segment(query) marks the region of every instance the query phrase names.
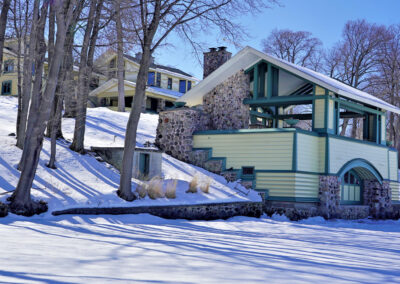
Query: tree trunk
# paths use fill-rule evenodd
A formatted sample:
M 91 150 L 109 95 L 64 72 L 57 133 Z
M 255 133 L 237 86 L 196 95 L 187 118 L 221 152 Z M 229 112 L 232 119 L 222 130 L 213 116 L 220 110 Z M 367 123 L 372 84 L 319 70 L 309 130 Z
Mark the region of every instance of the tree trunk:
M 124 66 L 123 45 L 123 41 L 122 26 L 120 10 L 121 1 L 119 0 L 120 1 L 115 1 L 115 13 L 116 13 L 115 17 L 117 36 L 117 67 L 118 89 L 118 111 L 121 112 L 125 112 L 125 104 L 124 81 Z
M 346 131 L 349 123 L 349 119 L 345 118 L 344 120 L 343 118 L 343 123 L 342 128 L 340 134 L 342 136 L 346 136 Z
M 3 0 L 3 4 L 0 16 L 0 69 L 2 68 L 3 58 L 3 50 L 5 38 L 5 33 L 7 22 L 7 17 L 11 2 L 11 0 Z
M 133 99 L 132 107 L 127 125 L 124 147 L 120 181 L 120 185 L 117 193 L 119 197 L 128 201 L 134 201 L 136 198 L 132 191 L 131 183 L 133 167 L 133 159 L 136 142 L 136 138 L 137 128 L 142 110 L 143 101 L 144 101 L 148 71 L 149 69 L 151 53 L 149 46 L 143 50 L 143 54 L 140 63 L 139 71 L 137 79 L 135 95 Z
M 101 12 L 103 4 L 103 0 L 93 1 L 92 0 L 89 13 L 88 22 L 85 33 L 81 53 L 81 57 L 78 82 L 78 97 L 76 111 L 76 115 L 73 141 L 70 147 L 70 149 L 79 153 L 84 153 L 84 140 L 86 117 L 87 103 L 89 91 L 89 82 L 90 82 L 93 65 L 94 50 L 96 44 L 99 27 Z
M 21 100 L 21 110 L 18 128 L 17 139 L 17 147 L 23 149 L 24 145 L 26 128 L 27 122 L 29 105 L 30 97 L 32 89 L 32 70 L 33 68 L 32 63 L 32 59 L 35 58 L 35 52 L 37 33 L 37 29 L 39 17 L 39 1 L 35 1 L 33 11 L 31 32 L 29 38 L 29 45 L 28 56 L 24 55 L 23 78 L 22 82 L 23 84 Z
M 353 118 L 352 124 L 351 135 L 352 138 L 357 138 L 358 123 L 358 119 L 357 118 Z
M 65 9 L 58 3 L 62 7 L 57 7 L 57 37 L 55 47 L 55 54 L 49 68 L 48 76 L 45 89 L 40 102 L 39 111 L 35 113 L 30 113 L 29 117 L 23 154 L 24 159 L 22 162 L 23 166 L 16 190 L 11 197 L 10 211 L 16 214 L 28 216 L 47 210 L 47 205 L 42 202 L 37 203 L 32 201 L 30 192 L 39 160 L 40 153 L 42 148 L 45 128 L 50 115 L 50 110 L 57 84 L 58 74 L 64 53 L 63 49 L 66 33 L 66 28 L 69 24 L 72 15 L 72 11 L 71 7 L 75 1 L 74 0 L 62 3 Z M 68 9 L 68 12 L 62 11 Z M 44 38 L 43 32 L 41 37 Z M 39 96 L 38 93 L 33 95 Z

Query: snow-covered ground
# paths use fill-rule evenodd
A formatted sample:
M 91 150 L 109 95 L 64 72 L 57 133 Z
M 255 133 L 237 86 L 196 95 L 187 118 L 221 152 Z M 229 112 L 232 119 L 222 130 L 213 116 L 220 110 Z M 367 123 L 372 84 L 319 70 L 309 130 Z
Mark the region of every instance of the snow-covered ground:
M 57 142 L 57 170 L 53 170 L 46 167 L 50 152 L 50 143 L 46 138 L 41 156 L 32 191 L 34 197 L 48 202 L 50 212 L 67 208 L 82 207 L 140 206 L 145 205 L 165 205 L 260 200 L 258 194 L 253 191 L 248 191 L 235 183 L 227 183 L 225 179 L 220 176 L 212 174 L 202 169 L 177 160 L 167 155 L 163 155 L 162 173 L 165 180 L 178 179 L 177 194 L 177 199 L 163 199 L 152 200 L 147 197 L 133 202 L 126 202 L 115 195 L 119 182 L 119 173 L 112 167 L 105 163 L 100 163 L 92 155 L 80 155 L 68 149 L 69 144 L 62 141 Z M 15 138 L 7 135 L 15 131 L 15 125 L 17 109 L 17 99 L 12 97 L 0 97 L 0 201 L 6 199 L 9 194 L 1 194 L 15 189 L 20 175 L 16 168 L 20 158 L 21 152 L 15 145 Z M 85 147 L 110 145 L 117 146 L 122 146 L 129 113 L 120 113 L 104 108 L 88 109 L 88 114 L 85 141 Z M 158 115 L 152 114 L 143 114 L 139 124 L 137 144 L 141 147 L 147 141 L 154 142 L 156 129 L 158 121 Z M 194 194 L 185 193 L 192 178 L 197 174 L 201 179 L 205 179 L 209 176 L 213 178 L 209 195 L 201 192 Z M 63 132 L 66 139 L 73 139 L 74 119 L 63 119 Z M 134 180 L 133 189 L 137 186 Z
M 219 220 L 210 222 L 200 221 L 166 220 L 142 214 L 117 216 L 63 216 L 48 218 L 37 216 L 30 218 L 14 217 L 0 219 L 0 282 L 25 283 L 244 283 L 400 283 L 400 221 L 326 221 L 316 218 L 300 222 L 291 222 L 263 217 L 261 219 L 237 217 L 224 221 Z

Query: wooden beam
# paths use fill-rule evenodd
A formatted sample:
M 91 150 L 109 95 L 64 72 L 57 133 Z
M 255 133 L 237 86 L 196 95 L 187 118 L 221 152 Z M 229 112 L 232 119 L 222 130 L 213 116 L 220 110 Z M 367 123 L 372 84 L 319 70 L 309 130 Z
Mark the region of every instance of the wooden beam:
M 289 96 L 276 97 L 268 98 L 248 99 L 244 99 L 243 103 L 246 104 L 254 106 L 254 105 L 261 106 L 275 106 L 279 105 L 281 106 L 288 105 L 292 105 L 303 104 L 307 103 L 311 104 L 314 97 L 313 95 L 306 95 L 304 96 L 295 96 L 287 97 Z

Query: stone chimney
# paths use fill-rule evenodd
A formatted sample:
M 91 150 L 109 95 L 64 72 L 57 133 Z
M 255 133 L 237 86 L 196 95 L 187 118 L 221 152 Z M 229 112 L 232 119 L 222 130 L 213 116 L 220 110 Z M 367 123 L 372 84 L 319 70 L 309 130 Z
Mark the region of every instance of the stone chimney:
M 227 51 L 225 46 L 220 46 L 222 47 L 214 48 L 210 48 L 210 50 L 209 51 L 204 53 L 204 62 L 203 79 L 205 78 L 215 70 L 231 58 L 232 55 L 233 54 Z

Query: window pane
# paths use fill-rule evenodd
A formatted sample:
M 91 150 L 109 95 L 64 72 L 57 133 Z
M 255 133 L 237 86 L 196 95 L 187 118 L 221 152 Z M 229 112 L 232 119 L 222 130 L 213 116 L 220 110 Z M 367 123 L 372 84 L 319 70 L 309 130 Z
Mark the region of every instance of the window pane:
M 179 83 L 179 92 L 181 93 L 185 93 L 186 91 L 186 80 L 180 80 Z
M 153 86 L 154 86 L 155 76 L 155 72 L 149 72 L 148 75 L 148 85 Z

